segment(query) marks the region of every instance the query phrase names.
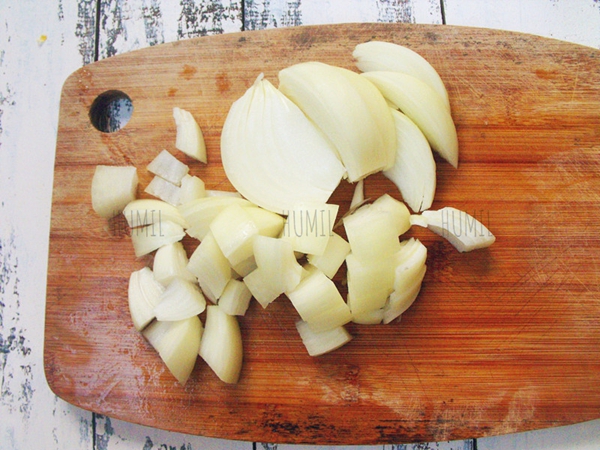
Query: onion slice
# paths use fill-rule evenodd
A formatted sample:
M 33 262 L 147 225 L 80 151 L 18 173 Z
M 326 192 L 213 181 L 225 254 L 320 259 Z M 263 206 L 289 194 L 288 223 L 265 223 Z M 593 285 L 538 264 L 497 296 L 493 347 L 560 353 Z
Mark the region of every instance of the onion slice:
M 288 99 L 261 75 L 244 95 L 233 104 L 228 114 L 222 131 L 221 146 L 222 163 L 228 179 L 243 196 L 263 208 L 279 213 L 289 210 L 300 201 L 326 202 L 340 182 L 345 172 L 331 145 L 295 104 Z
M 458 168 L 458 140 L 455 126 L 450 111 L 446 106 L 442 98 L 424 82 L 417 78 L 400 72 L 376 71 L 363 73 L 362 76 L 371 81 L 381 91 L 382 95 L 410 118 L 421 130 L 434 150 L 454 167 Z
M 440 95 L 449 109 L 450 107 L 448 93 L 440 76 L 431 64 L 423 57 L 416 52 L 406 47 L 394 43 L 378 41 L 371 41 L 359 44 L 353 50 L 353 56 L 356 60 L 356 67 L 363 72 L 376 71 L 392 71 L 405 73 L 420 79 L 427 84 Z
M 279 71 L 279 90 L 299 106 L 302 110 L 322 131 L 333 144 L 341 160 L 348 172 L 348 180 L 352 183 L 391 166 L 395 156 L 395 132 L 392 118 L 385 99 L 375 87 L 358 74 L 347 69 L 313 61 L 297 64 Z
M 397 186 L 404 200 L 414 212 L 418 212 L 429 209 L 432 205 L 436 189 L 436 164 L 429 143 L 417 125 L 405 115 L 396 110 L 392 110 L 397 135 L 396 159 L 393 167 L 382 173 Z

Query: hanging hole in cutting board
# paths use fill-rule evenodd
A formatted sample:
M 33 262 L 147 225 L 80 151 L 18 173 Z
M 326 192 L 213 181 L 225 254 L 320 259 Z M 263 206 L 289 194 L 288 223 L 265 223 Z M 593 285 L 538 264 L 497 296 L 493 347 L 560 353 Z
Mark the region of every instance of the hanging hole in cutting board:
M 129 96 L 123 92 L 118 90 L 109 90 L 99 95 L 93 102 L 90 108 L 89 115 L 92 125 L 98 130 L 102 132 L 109 133 L 115 132 L 123 128 L 129 121 L 133 112 L 133 104 Z

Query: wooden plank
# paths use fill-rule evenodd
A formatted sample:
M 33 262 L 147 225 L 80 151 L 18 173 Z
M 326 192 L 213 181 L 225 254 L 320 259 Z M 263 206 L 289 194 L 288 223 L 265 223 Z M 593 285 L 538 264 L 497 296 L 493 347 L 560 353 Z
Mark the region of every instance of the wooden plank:
M 202 38 L 108 59 L 75 73 L 68 83 L 61 112 L 50 259 L 46 362 L 53 388 L 70 401 L 107 414 L 173 430 L 247 440 L 360 444 L 452 439 L 512 432 L 586 420 L 598 415 L 599 331 L 594 325 L 600 311 L 595 274 L 598 212 L 589 205 L 597 200 L 598 102 L 598 52 L 584 47 L 508 33 L 447 27 L 363 25 L 277 30 Z M 211 161 L 217 161 L 220 127 L 230 105 L 255 77 L 258 66 L 272 80 L 279 69 L 299 60 L 320 59 L 352 68 L 351 50 L 354 44 L 374 36 L 414 47 L 431 60 L 447 82 L 461 142 L 462 162 L 458 172 L 439 163 L 439 195 L 436 205 L 451 204 L 462 209 L 487 211 L 498 242 L 490 251 L 460 255 L 432 235 L 417 233 L 430 248 L 431 267 L 420 299 L 397 327 L 351 327 L 357 338 L 341 351 L 320 359 L 309 358 L 293 332 L 294 313 L 288 302 L 276 302 L 264 312 L 255 304 L 242 323 L 246 346 L 245 372 L 239 386 L 224 386 L 200 363 L 185 390 L 177 386 L 141 337 L 130 328 L 124 294 L 130 271 L 145 263 L 135 260 L 125 238 L 105 233 L 93 240 L 78 236 L 79 226 L 67 237 L 72 203 L 89 204 L 89 190 L 83 187 L 96 163 L 128 162 L 143 168 L 161 148 L 169 148 L 174 138 L 170 108 L 178 104 L 192 108 L 204 130 Z M 131 95 L 137 112 L 123 132 L 101 135 L 89 125 L 86 105 L 107 88 L 120 88 Z M 223 169 L 217 164 L 192 167 L 210 186 L 223 185 Z M 383 177 L 373 177 L 367 185 L 371 196 L 390 190 Z M 333 200 L 348 203 L 352 187 L 344 186 Z M 222 67 L 227 67 L 228 89 L 214 80 Z M 463 190 L 470 184 L 490 186 L 488 191 Z M 515 198 L 510 200 L 496 194 L 500 185 Z M 565 130 L 573 131 L 573 140 L 560 138 Z M 193 77 L 182 69 L 196 63 Z M 111 344 L 110 336 L 119 336 L 118 346 Z M 197 422 L 199 413 L 212 420 Z M 75 145 L 81 162 L 73 158 Z M 203 92 L 192 99 L 189 92 Z M 90 223 L 101 224 L 89 214 Z
M 93 59 L 93 7 L 90 1 L 67 2 L 44 0 L 36 3 L 35 8 L 23 1 L 3 5 L 0 33 L 0 193 L 2 197 L 0 208 L 0 415 L 0 447 L 20 450 L 43 447 L 49 449 L 92 449 L 92 415 L 59 399 L 48 389 L 43 370 L 43 333 L 46 269 L 53 166 L 60 91 L 63 82 L 72 71 Z
M 101 3 L 101 18 L 99 34 L 99 59 L 162 43 L 202 36 L 242 30 L 242 11 L 241 2 L 236 0 L 111 0 Z
M 396 0 L 331 0 L 326 2 L 318 1 L 255 0 L 245 1 L 244 21 L 245 30 L 254 30 L 292 26 L 334 23 L 366 22 L 405 23 L 441 23 L 441 14 L 440 5 L 437 0 L 422 0 L 418 1 Z
M 567 41 L 600 48 L 600 29 L 597 18 L 600 13 L 598 2 L 594 0 L 529 0 L 525 1 L 513 0 L 508 0 L 500 2 L 485 2 L 474 0 L 444 0 L 446 23 L 453 25 L 477 26 L 498 29 L 518 31 L 548 37 L 567 40 Z

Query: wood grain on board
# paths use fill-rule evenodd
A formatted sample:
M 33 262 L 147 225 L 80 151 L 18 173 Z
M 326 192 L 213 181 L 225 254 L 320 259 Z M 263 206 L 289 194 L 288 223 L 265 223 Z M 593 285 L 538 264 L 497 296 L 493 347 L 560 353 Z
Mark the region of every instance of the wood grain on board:
M 435 441 L 502 434 L 579 422 L 600 417 L 600 303 L 597 278 L 600 214 L 598 210 L 600 131 L 600 53 L 593 49 L 528 35 L 471 28 L 413 25 L 355 24 L 247 32 L 187 40 L 109 58 L 76 71 L 65 83 L 60 110 L 50 244 L 45 355 L 46 374 L 53 391 L 70 403 L 120 419 L 191 434 L 268 442 L 352 444 Z M 348 326 L 355 339 L 341 350 L 319 358 L 309 358 L 294 329 L 296 313 L 283 297 L 264 310 L 255 302 L 241 322 L 246 358 L 239 385 L 223 385 L 200 360 L 185 388 L 178 385 L 146 342 L 131 326 L 127 305 L 128 275 L 152 259 L 136 260 L 123 222 L 98 219 L 90 208 L 89 187 L 95 164 L 135 165 L 140 169 L 141 191 L 150 178 L 144 168 L 163 147 L 174 152 L 173 105 L 191 110 L 203 129 L 209 151 L 209 165 L 200 165 L 177 154 L 211 189 L 231 189 L 220 164 L 218 137 L 230 104 L 246 90 L 260 72 L 275 83 L 278 70 L 299 61 L 318 60 L 352 68 L 351 52 L 355 44 L 372 39 L 393 41 L 416 49 L 436 67 L 448 87 L 462 153 L 458 171 L 438 160 L 438 190 L 434 207 L 455 206 L 476 216 L 498 236 L 491 249 L 461 255 L 440 238 L 421 230 L 411 231 L 429 247 L 428 271 L 419 299 L 400 321 L 386 326 Z M 89 106 L 99 94 L 116 88 L 131 96 L 135 110 L 130 122 L 117 133 L 100 133 L 89 123 Z M 380 175 L 366 181 L 366 195 L 373 198 L 387 191 L 398 198 L 396 189 Z M 353 187 L 343 183 L 332 199 L 347 209 Z M 196 243 L 185 240 L 190 252 Z

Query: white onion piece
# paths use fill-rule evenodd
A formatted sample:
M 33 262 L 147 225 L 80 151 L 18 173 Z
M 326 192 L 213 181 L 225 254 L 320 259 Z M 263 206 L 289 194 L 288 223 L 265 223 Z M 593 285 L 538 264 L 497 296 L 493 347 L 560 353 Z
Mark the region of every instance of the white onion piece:
M 451 114 L 441 97 L 424 82 L 412 76 L 397 72 L 376 71 L 363 73 L 362 76 L 368 79 L 380 90 L 384 97 L 390 101 L 416 124 L 426 137 L 432 148 L 454 167 L 458 167 L 459 154 L 457 132 Z
M 296 204 L 287 212 L 287 218 L 282 233 L 282 237 L 292 243 L 292 246 L 295 251 L 306 254 L 321 255 L 325 250 L 335 224 L 339 208 L 339 205 L 316 202 L 303 201 Z
M 348 173 L 348 181 L 354 182 L 364 178 L 368 175 L 390 167 L 393 163 L 395 155 L 395 134 L 393 122 L 387 103 L 379 91 L 356 73 L 346 69 L 318 62 L 306 62 L 287 67 L 279 72 L 279 89 L 299 107 L 313 123 L 317 125 L 333 144 Z
M 307 351 L 310 356 L 319 356 L 335 350 L 341 347 L 351 341 L 352 337 L 346 329 L 342 326 L 330 330 L 318 332 L 313 331 L 307 323 L 301 320 L 296 322 L 296 328 Z
M 153 264 L 154 278 L 166 287 L 174 278 L 181 278 L 187 281 L 196 282 L 196 277 L 187 270 L 188 258 L 185 249 L 180 241 L 174 243 L 165 245 L 159 248 L 155 254 Z
M 204 182 L 199 178 L 188 174 L 182 178 L 181 182 L 180 195 L 180 204 L 184 204 L 192 201 L 196 199 L 206 197 L 206 191 Z
M 149 267 L 145 267 L 132 273 L 129 280 L 128 291 L 128 300 L 129 308 L 133 324 L 138 331 L 144 329 L 155 317 L 154 308 L 160 301 L 161 294 L 164 290 L 163 285 L 156 280 L 152 271 Z
M 186 235 L 183 229 L 180 225 L 173 222 L 163 220 L 148 226 L 140 228 L 136 228 L 131 231 L 131 238 L 136 257 L 140 257 L 160 248 L 161 247 L 181 240 Z
M 197 358 L 203 331 L 202 324 L 198 316 L 194 316 L 180 321 L 156 321 L 151 324 L 143 331 L 143 335 L 158 352 L 161 358 L 169 370 L 175 377 L 181 385 L 185 385 L 194 367 Z
M 231 278 L 231 268 L 227 259 L 223 254 L 212 233 L 208 233 L 190 257 L 187 266 L 188 271 L 198 278 L 198 282 L 204 293 L 212 301 L 216 301 L 221 295 L 227 284 Z
M 175 147 L 187 155 L 206 164 L 207 162 L 207 154 L 203 134 L 197 122 L 189 111 L 174 106 L 173 111 L 173 116 L 176 126 L 176 138 Z
M 252 294 L 244 282 L 236 279 L 230 279 L 218 301 L 218 306 L 226 313 L 230 315 L 237 315 L 244 316 L 249 306 Z
M 116 216 L 122 212 L 126 205 L 135 199 L 138 182 L 137 170 L 135 167 L 119 166 L 108 166 L 100 165 L 95 168 L 94 175 L 92 181 L 91 192 L 92 206 L 95 212 L 101 217 L 109 219 Z
M 413 76 L 428 84 L 431 88 L 437 92 L 444 101 L 448 108 L 450 108 L 449 97 L 445 86 L 441 78 L 438 73 L 426 59 L 414 51 L 406 47 L 394 43 L 378 41 L 369 41 L 369 42 L 358 44 L 353 51 L 353 56 L 356 61 L 356 65 L 359 70 L 363 72 L 378 71 L 392 71 L 405 73 Z
M 308 262 L 312 265 L 320 269 L 328 278 L 333 278 L 343 263 L 346 257 L 350 252 L 350 245 L 346 240 L 336 233 L 332 232 L 325 249 L 322 255 L 317 255 L 309 254 L 307 257 Z
M 350 246 L 352 254 L 356 257 L 366 260 L 371 259 L 382 259 L 390 256 L 396 253 L 400 248 L 400 244 L 397 233 L 398 227 L 392 212 L 369 205 L 364 205 L 349 216 L 344 217 L 343 222 Z
M 346 171 L 335 155 L 335 151 L 330 144 L 298 108 L 269 82 L 260 76 L 249 90 L 232 105 L 222 130 L 221 145 L 222 163 L 228 178 L 233 185 L 245 198 L 266 209 L 279 213 L 290 209 L 296 203 L 303 200 L 327 202 Z
M 176 277 L 165 289 L 160 298 L 160 303 L 153 309 L 156 316 L 156 320 L 171 320 L 169 321 L 182 320 L 200 314 L 206 309 L 206 300 L 199 287 L 194 283 Z
M 188 225 L 186 230 L 187 234 L 199 240 L 203 240 L 205 235 L 210 231 L 210 224 L 219 213 L 230 205 L 236 204 L 244 206 L 253 206 L 253 204 L 247 200 L 238 197 L 226 196 L 219 196 L 215 197 L 209 197 L 199 198 L 190 202 L 180 205 L 178 209 L 182 217 Z
M 496 238 L 482 223 L 472 216 L 465 212 L 452 207 L 446 207 L 436 211 L 425 211 L 421 214 L 427 222 L 427 227 L 432 231 L 446 239 L 460 252 L 468 252 L 474 250 L 488 247 L 494 243 Z
M 180 188 L 174 184 L 160 177 L 155 176 L 143 191 L 153 196 L 174 206 L 180 205 Z
M 380 308 L 378 309 L 369 310 L 358 313 L 354 313 L 352 318 L 352 322 L 363 325 L 374 325 L 382 323 L 384 316 L 384 308 Z
M 309 325 L 311 329 L 317 332 L 330 330 L 344 325 L 352 320 L 352 313 L 333 282 L 320 269 L 316 269 L 310 271 L 293 290 L 285 292 L 302 319 Z
M 236 317 L 226 314 L 218 305 L 208 305 L 204 331 L 199 351 L 199 355 L 203 358 L 219 379 L 226 383 L 237 383 L 239 379 L 241 371 L 243 359 L 243 351 L 241 331 Z
M 147 170 L 157 176 L 180 187 L 182 179 L 189 173 L 189 167 L 180 161 L 167 150 L 162 150 L 147 167 Z
M 410 217 L 410 222 L 411 226 L 415 225 L 423 228 L 427 228 L 427 220 L 420 214 L 411 214 Z
M 242 198 L 242 196 L 239 192 L 235 191 L 214 190 L 206 190 L 206 196 L 210 197 L 227 196 Z
M 430 208 L 433 202 L 436 188 L 436 164 L 429 143 L 417 125 L 405 115 L 398 111 L 392 109 L 397 135 L 396 160 L 393 167 L 382 173 L 397 186 L 404 200 L 414 212 L 419 212 Z
M 401 250 L 395 255 L 394 284 L 394 290 L 391 294 L 383 310 L 383 321 L 387 324 L 394 320 L 407 310 L 413 303 L 416 299 L 420 291 L 422 282 L 426 271 L 427 248 L 417 239 L 413 238 L 402 242 Z
M 365 201 L 364 194 L 364 180 L 359 180 L 356 184 L 351 201 L 349 210 L 353 210 L 359 207 Z
M 300 281 L 302 276 L 302 268 L 297 261 L 290 243 L 286 240 L 257 235 L 254 239 L 253 250 L 257 268 L 244 277 L 244 281 L 255 298 L 264 308 L 282 294 L 287 291 L 294 289 Z
M 406 281 L 406 285 L 401 289 L 394 290 L 390 295 L 388 301 L 383 309 L 383 321 L 386 325 L 399 317 L 412 305 L 417 298 L 421 288 L 422 281 L 425 275 L 427 267 L 423 265 L 412 279 Z
M 131 202 L 124 208 L 123 213 L 130 228 L 144 227 L 150 225 L 157 224 L 162 221 L 167 221 L 175 223 L 183 227 L 187 227 L 187 223 L 182 215 L 176 207 L 164 201 L 155 199 L 139 199 Z
M 244 209 L 249 215 L 256 226 L 260 235 L 272 237 L 278 237 L 281 233 L 284 227 L 286 221 L 285 218 L 280 215 L 259 207 L 244 207 Z
M 410 213 L 405 204 L 392 197 L 388 194 L 383 194 L 371 204 L 370 208 L 375 211 L 383 211 L 390 214 L 390 221 L 395 230 L 396 235 L 400 236 L 409 230 L 412 225 L 410 219 Z
M 213 220 L 210 225 L 211 232 L 224 255 L 227 259 L 232 267 L 236 266 L 252 257 L 254 237 L 258 235 L 258 229 L 247 210 L 238 204 L 234 204 L 229 206 L 219 213 Z
M 389 295 L 393 292 L 394 274 L 393 258 L 389 257 L 385 258 L 364 259 L 358 258 L 355 254 L 351 253 L 346 257 L 348 288 L 347 302 L 353 314 L 358 317 L 368 312 L 383 308 Z

